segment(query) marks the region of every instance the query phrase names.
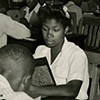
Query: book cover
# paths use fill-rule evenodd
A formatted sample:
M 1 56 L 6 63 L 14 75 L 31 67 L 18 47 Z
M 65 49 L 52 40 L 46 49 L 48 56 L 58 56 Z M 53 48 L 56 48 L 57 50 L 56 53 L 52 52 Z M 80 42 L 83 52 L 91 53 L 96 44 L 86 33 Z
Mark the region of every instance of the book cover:
M 54 78 L 48 63 L 46 57 L 42 58 L 35 59 L 35 63 L 36 65 L 35 70 L 32 76 L 32 84 L 36 86 L 41 86 L 52 85 L 56 85 Z

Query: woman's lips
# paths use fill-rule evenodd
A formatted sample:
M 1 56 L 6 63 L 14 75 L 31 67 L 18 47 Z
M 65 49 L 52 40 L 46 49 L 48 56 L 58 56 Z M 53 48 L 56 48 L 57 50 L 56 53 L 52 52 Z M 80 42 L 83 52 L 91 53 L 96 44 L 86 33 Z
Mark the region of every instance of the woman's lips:
M 50 44 L 54 43 L 53 40 L 46 40 L 47 43 Z

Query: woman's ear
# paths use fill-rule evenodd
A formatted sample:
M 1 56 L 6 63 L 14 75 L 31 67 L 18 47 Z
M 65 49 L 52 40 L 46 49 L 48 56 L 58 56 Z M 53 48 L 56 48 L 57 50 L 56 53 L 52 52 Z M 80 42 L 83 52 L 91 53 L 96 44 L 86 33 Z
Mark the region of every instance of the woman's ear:
M 65 29 L 65 32 L 64 32 L 66 35 L 69 29 L 68 25 Z

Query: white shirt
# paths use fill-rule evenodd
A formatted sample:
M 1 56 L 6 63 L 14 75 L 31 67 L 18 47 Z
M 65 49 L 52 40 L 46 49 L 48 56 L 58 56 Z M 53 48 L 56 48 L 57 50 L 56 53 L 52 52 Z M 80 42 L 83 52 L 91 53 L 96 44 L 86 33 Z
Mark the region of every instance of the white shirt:
M 38 13 L 40 6 L 39 2 L 34 9 L 29 13 L 29 7 L 27 7 L 23 10 L 27 12 L 26 13 L 25 17 L 27 20 L 29 22 L 32 15 L 35 10 L 35 13 Z
M 34 99 L 27 95 L 26 93 L 22 92 L 14 92 L 11 87 L 9 83 L 6 79 L 5 77 L 0 74 L 0 100 L 4 99 L 7 100 L 40 100 L 40 98 L 38 98 Z
M 65 84 L 72 80 L 79 80 L 83 81 L 81 88 L 78 95 L 76 99 L 83 100 L 88 98 L 87 93 L 87 91 L 89 83 L 88 67 L 88 63 L 87 58 L 83 50 L 82 50 L 77 46 L 73 43 L 69 42 L 65 39 L 65 41 L 61 51 L 56 58 L 52 64 L 51 63 L 51 56 L 50 51 L 51 49 L 47 47 L 42 45 L 43 46 L 39 46 L 36 50 L 35 54 L 33 55 L 35 59 L 36 58 L 46 57 L 47 59 L 53 74 L 55 80 L 57 85 Z
M 8 35 L 14 38 L 18 39 L 22 39 L 28 37 L 32 36 L 31 35 L 30 31 L 27 27 L 20 23 L 11 19 L 12 18 L 8 16 L 0 13 L 0 48 L 5 45 L 7 44 L 7 35 Z

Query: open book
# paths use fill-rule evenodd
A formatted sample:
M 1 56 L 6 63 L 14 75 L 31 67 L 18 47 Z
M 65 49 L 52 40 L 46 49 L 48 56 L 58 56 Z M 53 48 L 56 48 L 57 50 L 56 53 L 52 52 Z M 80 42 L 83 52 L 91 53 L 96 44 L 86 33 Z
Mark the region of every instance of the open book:
M 32 84 L 36 86 L 41 86 L 52 85 L 56 85 L 55 82 L 54 78 L 48 63 L 46 57 L 42 58 L 35 59 L 35 61 L 36 65 L 35 70 L 32 77 Z

